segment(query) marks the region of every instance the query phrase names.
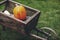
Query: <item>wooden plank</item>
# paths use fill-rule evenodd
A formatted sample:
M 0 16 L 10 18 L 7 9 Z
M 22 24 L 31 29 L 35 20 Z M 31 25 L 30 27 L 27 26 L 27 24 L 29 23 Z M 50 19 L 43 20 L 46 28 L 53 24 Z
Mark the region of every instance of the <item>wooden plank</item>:
M 34 34 L 30 34 L 32 38 L 33 37 L 36 38 L 38 40 L 48 40 L 46 39 L 41 37 Z
M 15 30 L 20 33 L 24 35 L 26 34 L 24 32 L 23 29 L 19 29 L 18 31 L 18 28 L 14 26 L 8 25 L 5 23 L 5 24 L 1 22 L 0 23 L 1 25 L 5 27 L 3 28 L 7 27 L 8 28 L 12 28 L 10 29 Z
M 33 18 L 41 14 L 39 13 L 41 12 L 36 12 L 36 13 L 27 20 L 26 19 L 26 24 L 32 20 L 33 20 Z
M 19 5 L 23 5 L 24 6 L 30 10 L 38 12 L 40 12 L 40 10 L 35 9 L 26 5 L 19 3 L 15 1 L 9 0 L 11 2 Z
M 1 5 L 5 3 L 7 1 L 5 0 L 3 1 L 1 1 L 0 4 Z
M 11 19 L 12 20 L 22 23 L 27 24 L 25 22 L 16 18 L 11 14 L 10 16 L 8 15 L 6 15 L 2 12 L 0 12 L 0 15 L 4 16 Z

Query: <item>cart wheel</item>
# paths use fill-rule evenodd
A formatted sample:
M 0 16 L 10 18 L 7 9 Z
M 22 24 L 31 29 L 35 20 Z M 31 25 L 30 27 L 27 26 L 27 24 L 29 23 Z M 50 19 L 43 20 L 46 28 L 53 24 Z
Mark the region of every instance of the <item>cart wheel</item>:
M 44 32 L 48 33 L 49 37 L 46 38 L 49 40 L 56 40 L 57 38 L 57 33 L 52 29 L 48 27 L 43 27 L 40 29 Z

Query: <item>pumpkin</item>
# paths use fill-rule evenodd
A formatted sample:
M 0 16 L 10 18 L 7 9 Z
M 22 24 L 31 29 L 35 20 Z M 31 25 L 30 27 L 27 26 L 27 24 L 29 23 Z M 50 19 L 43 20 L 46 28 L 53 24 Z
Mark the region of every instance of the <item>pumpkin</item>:
M 26 8 L 25 10 L 24 6 L 20 5 L 22 6 L 16 6 L 13 10 L 14 17 L 21 20 L 25 20 L 26 18 Z

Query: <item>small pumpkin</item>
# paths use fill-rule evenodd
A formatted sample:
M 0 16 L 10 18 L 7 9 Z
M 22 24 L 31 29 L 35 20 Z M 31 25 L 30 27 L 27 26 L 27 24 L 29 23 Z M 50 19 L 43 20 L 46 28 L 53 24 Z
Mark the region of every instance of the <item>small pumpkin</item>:
M 26 8 L 25 10 L 24 6 L 20 5 L 22 6 L 16 6 L 13 10 L 14 17 L 21 20 L 25 20 L 26 18 Z

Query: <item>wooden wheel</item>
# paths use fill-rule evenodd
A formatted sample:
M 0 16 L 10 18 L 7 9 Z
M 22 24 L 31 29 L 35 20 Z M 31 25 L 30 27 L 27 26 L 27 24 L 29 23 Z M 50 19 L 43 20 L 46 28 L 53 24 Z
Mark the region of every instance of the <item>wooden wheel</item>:
M 47 33 L 47 34 L 50 36 L 46 38 L 49 40 L 56 40 L 57 38 L 57 33 L 52 29 L 48 27 L 42 27 L 41 29 L 42 31 Z

